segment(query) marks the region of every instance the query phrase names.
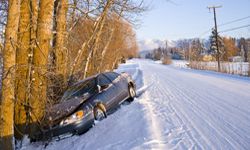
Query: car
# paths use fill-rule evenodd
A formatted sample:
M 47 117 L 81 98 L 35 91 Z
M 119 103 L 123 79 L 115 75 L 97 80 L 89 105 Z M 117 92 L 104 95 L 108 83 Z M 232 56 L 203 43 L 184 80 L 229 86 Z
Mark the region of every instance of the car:
M 120 74 L 115 72 L 104 72 L 87 78 L 74 84 L 67 89 L 64 94 L 59 104 L 55 105 L 46 112 L 45 118 L 49 122 L 47 126 L 43 127 L 43 130 L 37 134 L 32 138 L 36 141 L 40 139 L 47 139 L 53 137 L 59 137 L 65 134 L 81 134 L 85 132 L 93 126 L 95 120 L 100 121 L 107 117 L 107 114 L 120 105 L 123 101 L 127 100 L 131 102 L 136 95 L 136 85 L 132 78 L 129 74 L 125 73 Z

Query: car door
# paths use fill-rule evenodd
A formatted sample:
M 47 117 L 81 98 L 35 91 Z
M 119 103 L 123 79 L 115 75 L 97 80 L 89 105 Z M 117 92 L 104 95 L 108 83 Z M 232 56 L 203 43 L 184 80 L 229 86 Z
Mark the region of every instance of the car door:
M 102 74 L 101 74 L 97 77 L 98 85 L 102 88 L 104 89 L 101 89 L 101 93 L 99 94 L 98 99 L 100 99 L 105 105 L 107 110 L 108 110 L 116 106 L 117 97 L 116 93 L 119 92 L 119 88 L 115 87 L 117 86 L 113 84 L 111 80 L 110 80 L 105 76 Z
M 104 74 L 104 75 L 108 77 L 117 88 L 118 89 L 120 90 L 116 93 L 118 100 L 118 104 L 124 100 L 125 100 L 128 95 L 127 92 L 128 94 L 127 90 L 128 92 L 127 88 L 128 89 L 127 81 L 125 81 L 123 77 L 119 74 L 114 72 L 108 72 Z

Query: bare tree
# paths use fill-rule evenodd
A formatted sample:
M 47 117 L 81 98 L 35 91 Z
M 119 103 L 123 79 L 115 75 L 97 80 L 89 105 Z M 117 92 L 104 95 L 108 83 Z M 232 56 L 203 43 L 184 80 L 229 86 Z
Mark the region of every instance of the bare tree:
M 58 11 L 56 15 L 56 29 L 55 46 L 56 66 L 56 71 L 58 74 L 62 74 L 65 75 L 66 73 L 66 62 L 64 61 L 67 61 L 67 50 L 64 45 L 65 45 L 65 40 L 67 33 L 66 34 L 67 16 L 68 4 L 68 0 L 60 0 L 59 3 L 58 7 Z
M 5 42 L 3 52 L 3 67 L 4 72 L 2 86 L 2 90 L 1 109 L 0 115 L 1 119 L 0 138 L 0 149 L 10 150 L 15 148 L 14 147 L 13 139 L 14 131 L 13 123 L 14 121 L 14 107 L 15 91 L 14 84 L 15 74 L 16 54 L 16 48 L 17 36 L 19 17 L 20 5 L 20 1 L 18 0 L 9 0 L 8 9 L 8 16 L 6 28 L 5 33 Z
M 31 121 L 34 125 L 31 126 L 31 133 L 33 133 L 37 129 L 42 117 L 43 117 L 45 111 L 45 107 L 47 98 L 47 78 L 48 74 L 47 73 L 48 57 L 49 51 L 51 47 L 50 42 L 51 44 L 52 30 L 53 10 L 54 2 L 50 0 L 40 0 L 39 7 L 38 17 L 37 28 L 36 37 L 37 41 L 37 45 L 33 53 L 33 60 L 32 81 L 32 85 L 30 104 L 32 109 L 30 113 L 31 113 L 31 117 L 32 121 Z
M 30 18 L 31 16 L 29 8 L 29 0 L 22 0 L 20 6 L 20 18 L 18 30 L 19 34 L 18 39 L 18 47 L 16 53 L 16 67 L 17 65 L 16 72 L 16 96 L 15 101 L 16 99 L 15 108 L 15 120 L 16 128 L 14 128 L 20 132 L 15 132 L 16 136 L 15 137 L 21 138 L 22 132 L 23 134 L 25 129 L 26 115 L 25 106 L 27 105 L 26 96 L 26 90 L 27 84 L 26 80 L 27 72 L 28 58 L 28 54 L 30 46 Z

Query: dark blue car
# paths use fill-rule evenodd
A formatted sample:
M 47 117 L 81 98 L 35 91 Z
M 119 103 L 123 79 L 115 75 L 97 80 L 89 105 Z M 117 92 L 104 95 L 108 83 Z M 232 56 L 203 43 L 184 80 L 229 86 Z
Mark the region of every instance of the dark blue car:
M 49 122 L 49 126 L 45 127 L 43 131 L 37 135 L 35 139 L 45 139 L 69 133 L 76 134 L 81 134 L 87 131 L 94 124 L 94 120 L 101 120 L 105 118 L 109 112 L 118 106 L 125 100 L 132 101 L 136 94 L 135 90 L 136 86 L 130 75 L 126 73 L 119 74 L 114 72 L 105 72 L 90 77 L 76 83 L 68 88 L 64 94 L 60 103 L 55 105 L 46 113 L 46 117 Z

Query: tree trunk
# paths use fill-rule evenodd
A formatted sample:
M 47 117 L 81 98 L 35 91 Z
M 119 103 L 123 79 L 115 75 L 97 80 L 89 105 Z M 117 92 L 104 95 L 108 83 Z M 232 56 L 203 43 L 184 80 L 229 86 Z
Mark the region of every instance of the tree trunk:
M 44 114 L 45 106 L 47 98 L 47 77 L 48 57 L 49 51 L 51 47 L 50 42 L 51 42 L 52 32 L 53 8 L 54 2 L 50 0 L 40 0 L 37 27 L 37 47 L 35 47 L 33 54 L 33 63 L 34 69 L 32 72 L 32 86 L 30 103 L 32 108 L 31 115 L 33 125 L 31 125 L 31 130 L 30 132 L 32 133 L 38 129 L 40 121 Z
M 66 79 L 67 75 L 67 50 L 64 45 L 66 40 L 65 39 L 67 34 L 66 31 L 67 18 L 68 0 L 56 0 L 55 2 L 54 0 L 53 27 L 53 43 L 52 47 L 53 47 L 49 53 L 49 67 L 48 71 L 50 72 L 47 89 L 48 102 L 49 100 L 51 105 L 52 104 L 57 103 L 60 99 L 62 95 L 65 88 Z
M 26 88 L 26 107 L 27 105 L 25 112 L 26 110 L 26 118 L 25 133 L 28 133 L 29 135 L 30 130 L 29 126 L 32 121 L 30 114 L 31 116 L 31 107 L 30 102 L 32 95 L 32 88 L 33 84 L 32 79 L 32 71 L 34 70 L 33 63 L 34 51 L 36 47 L 36 33 L 37 27 L 38 9 L 38 5 L 37 0 L 29 0 L 30 16 L 29 14 L 30 24 L 30 40 L 28 54 L 27 70 L 26 83 L 27 87 Z
M 14 131 L 13 127 L 14 119 L 14 101 L 15 97 L 14 80 L 15 74 L 16 52 L 16 48 L 17 36 L 19 17 L 20 5 L 20 1 L 18 0 L 9 0 L 8 13 L 7 23 L 5 33 L 5 43 L 3 53 L 3 67 L 4 73 L 2 87 L 2 91 L 1 112 L 0 114 L 1 118 L 1 123 L 0 138 L 1 136 L 0 143 L 0 149 L 9 150 L 14 149 L 13 137 Z
M 26 133 L 25 132 L 26 116 L 25 108 L 28 104 L 26 100 L 26 95 L 27 89 L 26 91 L 27 84 L 26 79 L 27 75 L 28 57 L 28 53 L 30 45 L 30 19 L 29 0 L 22 0 L 20 5 L 20 15 L 19 28 L 18 43 L 19 47 L 17 48 L 16 55 L 16 62 L 17 66 L 16 75 L 16 93 L 15 114 L 15 125 L 16 123 L 15 130 L 15 137 L 18 138 L 22 138 L 22 134 Z
M 59 5 L 59 6 L 56 19 L 56 29 L 55 46 L 56 66 L 56 70 L 57 74 L 58 74 L 66 75 L 66 71 L 67 65 L 66 67 L 67 61 L 67 50 L 64 45 L 65 45 L 65 38 L 67 34 L 66 29 L 66 24 L 68 5 L 68 0 L 60 0 Z
M 103 70 L 104 72 L 103 67 L 103 61 L 105 57 L 107 51 L 110 45 L 110 41 L 111 42 L 113 37 L 114 29 L 111 29 L 111 33 L 103 50 L 101 54 L 101 58 L 98 70 L 98 73 L 102 72 Z
M 114 70 L 117 64 L 117 58 L 115 58 L 115 60 L 112 65 L 112 68 L 110 69 Z
M 102 30 L 104 26 L 108 13 L 109 10 L 113 4 L 113 0 L 108 0 L 100 17 L 99 25 L 97 25 L 97 31 L 96 36 L 93 41 L 93 45 L 91 45 L 91 47 L 88 53 L 85 66 L 84 69 L 83 79 L 84 78 L 88 77 L 87 76 L 88 71 L 90 66 L 90 61 L 92 57 L 95 53 L 97 46 L 97 45 L 99 42 L 101 34 L 103 30 Z

